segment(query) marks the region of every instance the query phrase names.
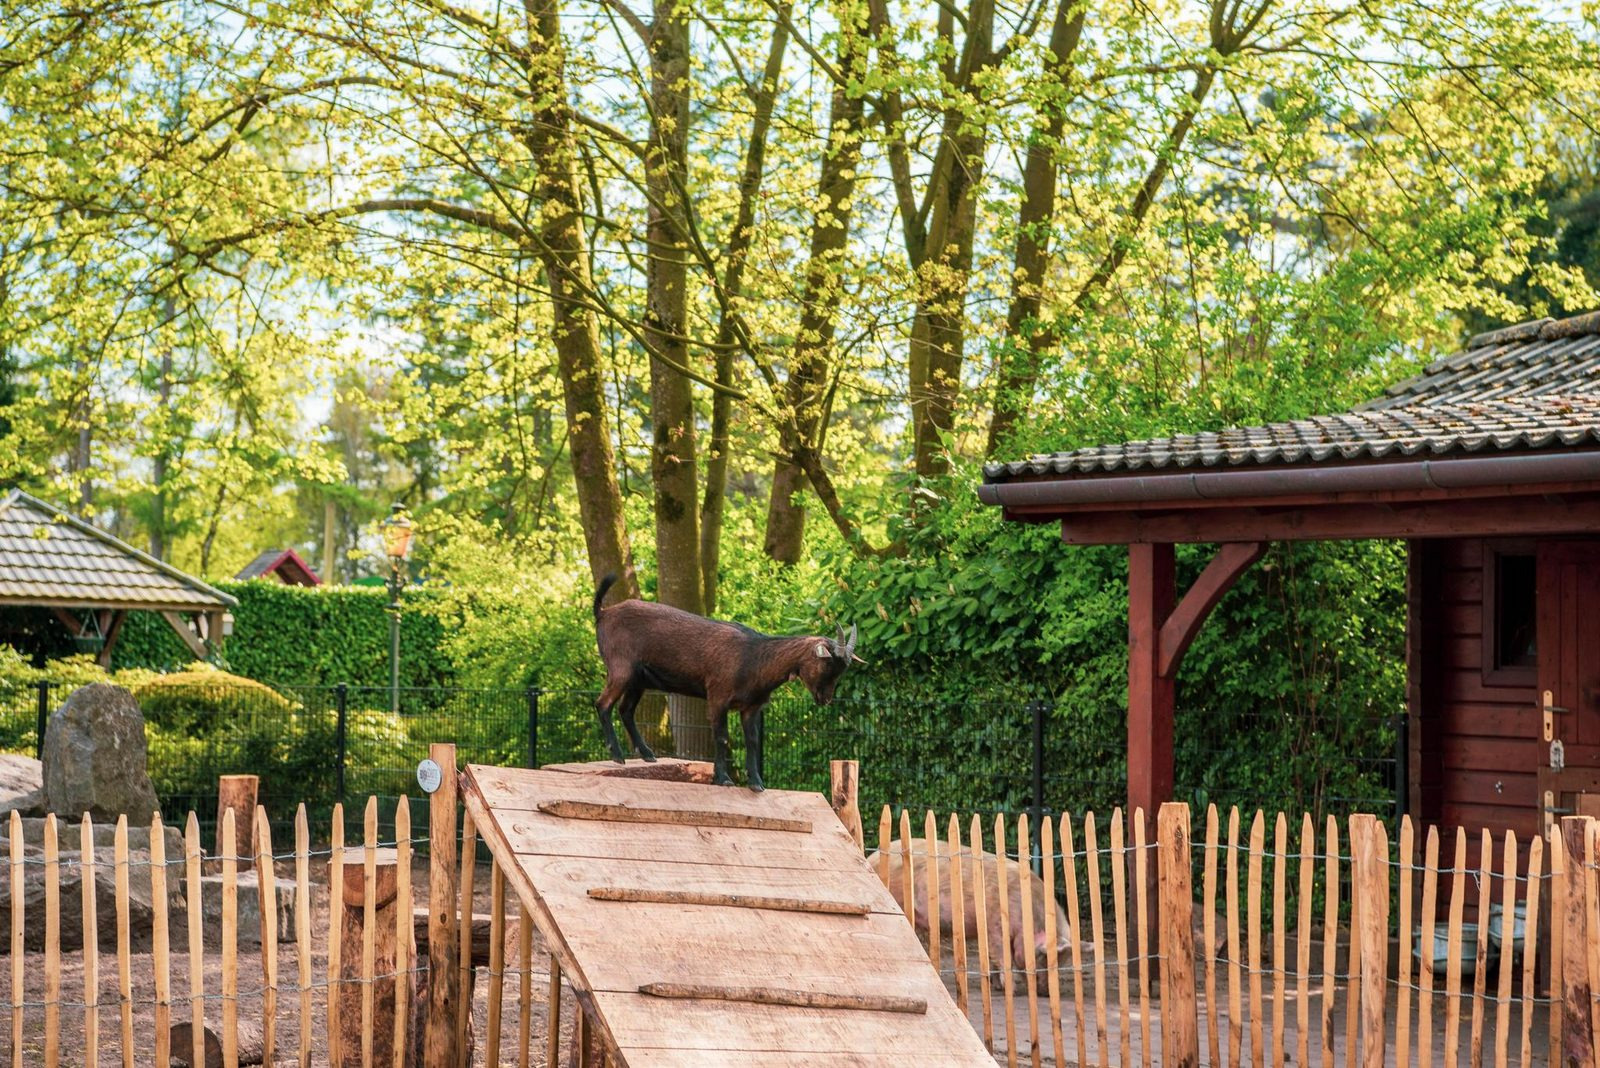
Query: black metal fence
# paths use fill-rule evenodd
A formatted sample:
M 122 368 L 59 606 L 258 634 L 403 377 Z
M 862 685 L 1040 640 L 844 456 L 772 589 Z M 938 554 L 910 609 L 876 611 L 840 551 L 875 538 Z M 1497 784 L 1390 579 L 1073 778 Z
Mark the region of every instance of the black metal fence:
M 144 693 L 150 775 L 166 813 L 196 811 L 204 824 L 214 818 L 218 775 L 247 772 L 261 777 L 260 801 L 281 825 L 303 801 L 315 818 L 324 818 L 337 801 L 418 794 L 414 771 L 434 741 L 454 741 L 460 762 L 528 766 L 605 758 L 592 692 L 445 688 L 239 686 L 224 679 L 156 697 Z M 1125 797 L 1125 721 L 1112 703 L 1090 714 L 1043 701 L 935 703 L 857 694 L 820 708 L 805 694 L 781 694 L 768 706 L 760 749 L 764 780 L 773 788 L 825 790 L 829 759 L 860 761 L 862 809 L 870 823 L 884 803 L 966 812 L 1107 810 Z M 1393 817 L 1405 788 L 1403 717 L 1375 718 L 1332 739 L 1308 733 L 1295 716 L 1248 709 L 1222 723 L 1180 714 L 1176 738 L 1177 794 L 1191 803 L 1341 814 L 1359 810 Z M 658 755 L 710 758 L 713 742 L 701 707 L 653 695 L 641 702 L 636 721 Z M 0 691 L 0 751 L 37 753 L 48 717 L 66 696 L 66 686 L 45 681 Z M 730 718 L 736 778 L 742 778 L 742 736 L 736 716 Z

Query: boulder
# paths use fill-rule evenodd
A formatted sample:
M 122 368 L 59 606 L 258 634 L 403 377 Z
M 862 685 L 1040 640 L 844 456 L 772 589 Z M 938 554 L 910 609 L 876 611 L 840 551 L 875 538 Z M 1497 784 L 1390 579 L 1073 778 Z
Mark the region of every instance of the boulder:
M 127 814 L 130 824 L 149 822 L 158 805 L 148 774 L 144 718 L 136 700 L 127 689 L 98 682 L 75 690 L 49 718 L 42 760 L 45 807 L 60 817 L 75 820 L 87 811 L 97 820 L 114 821 L 118 814 Z
M 0 754 L 0 816 L 16 810 L 28 816 L 43 809 L 43 782 L 41 761 L 33 758 L 15 754 Z
M 45 939 L 46 870 L 41 853 L 29 842 L 23 871 L 24 945 L 28 951 L 43 951 Z M 155 910 L 151 890 L 149 855 L 130 852 L 129 905 L 130 946 L 136 951 L 150 948 Z M 59 865 L 61 949 L 78 950 L 84 946 L 82 907 L 82 869 L 76 856 L 63 854 Z M 115 895 L 115 872 L 109 856 L 97 857 L 95 876 L 96 923 L 100 948 L 114 951 L 117 937 L 117 917 Z M 168 887 L 166 906 L 168 911 L 170 936 L 176 946 L 184 936 L 183 867 L 181 860 L 167 867 Z M 0 930 L 9 932 L 11 919 L 10 871 L 0 882 Z M 10 954 L 10 938 L 0 939 L 0 954 Z

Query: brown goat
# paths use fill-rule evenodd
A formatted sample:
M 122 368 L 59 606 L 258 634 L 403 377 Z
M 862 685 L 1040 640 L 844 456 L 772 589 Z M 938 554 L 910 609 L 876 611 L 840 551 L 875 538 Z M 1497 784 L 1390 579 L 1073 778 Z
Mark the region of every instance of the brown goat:
M 598 586 L 593 603 L 598 647 L 608 678 L 595 706 L 613 759 L 622 764 L 625 759 L 612 722 L 612 710 L 616 707 L 632 744 L 644 761 L 656 760 L 636 727 L 634 716 L 638 701 L 646 689 L 706 699 L 715 740 L 715 783 L 732 786 L 727 718 L 730 708 L 741 715 L 748 786 L 755 791 L 764 790 L 758 756 L 764 709 L 774 689 L 791 679 L 800 679 L 820 705 L 831 703 L 838 680 L 852 662 L 861 662 L 854 652 L 856 631 L 840 632 L 838 640 L 821 637 L 771 637 L 736 623 L 711 620 L 659 603 L 628 600 L 604 609 L 601 604 L 617 576 L 607 575 Z

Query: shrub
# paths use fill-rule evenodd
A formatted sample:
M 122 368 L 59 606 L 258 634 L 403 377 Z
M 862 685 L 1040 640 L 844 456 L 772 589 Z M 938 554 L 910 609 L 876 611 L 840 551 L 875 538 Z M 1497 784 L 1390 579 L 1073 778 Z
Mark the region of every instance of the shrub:
M 134 691 L 148 724 L 171 731 L 208 734 L 239 720 L 284 719 L 295 709 L 294 704 L 264 684 L 197 663 L 181 673 L 154 676 Z

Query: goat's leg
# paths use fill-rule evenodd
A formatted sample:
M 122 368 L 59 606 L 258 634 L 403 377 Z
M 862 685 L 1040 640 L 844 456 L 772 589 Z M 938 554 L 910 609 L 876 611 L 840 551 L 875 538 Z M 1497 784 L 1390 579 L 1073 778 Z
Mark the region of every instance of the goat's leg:
M 747 784 L 752 791 L 763 792 L 764 788 L 759 760 L 760 745 L 759 740 L 763 725 L 764 710 L 758 709 L 753 711 L 744 709 L 741 713 Z
M 637 753 L 645 762 L 656 762 L 656 756 L 641 736 L 635 722 L 635 711 L 643 691 L 637 688 L 630 688 L 624 695 L 619 707 L 620 717 L 624 727 Z
M 715 784 L 730 786 L 735 785 L 728 768 L 731 762 L 731 751 L 727 726 L 728 707 L 723 705 L 710 710 L 714 737 L 714 774 L 713 779 Z
M 622 695 L 623 689 L 608 682 L 596 702 L 596 709 L 602 729 L 603 736 L 609 748 L 613 760 L 620 764 L 625 764 L 626 760 L 618 740 L 612 720 L 612 709 Z

